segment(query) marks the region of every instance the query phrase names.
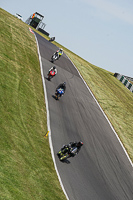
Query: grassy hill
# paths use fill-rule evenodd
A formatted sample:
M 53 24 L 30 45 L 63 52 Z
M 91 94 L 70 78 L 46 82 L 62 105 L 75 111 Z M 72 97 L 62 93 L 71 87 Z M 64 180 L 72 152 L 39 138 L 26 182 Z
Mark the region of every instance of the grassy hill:
M 38 57 L 36 44 L 34 35 L 29 32 L 27 25 L 2 9 L 0 9 L 0 38 L 1 42 L 0 49 L 0 72 L 0 102 L 1 100 L 0 109 L 1 143 L 1 150 L 0 181 L 1 185 L 0 196 L 3 200 L 12 200 L 21 199 L 28 200 L 32 199 L 39 200 L 45 199 L 50 200 L 64 200 L 65 197 L 62 191 L 56 174 L 51 156 L 48 139 L 43 137 L 47 131 L 46 112 L 44 96 Z M 62 47 L 66 53 L 77 67 L 108 117 L 119 136 L 129 154 L 131 159 L 133 160 L 133 127 L 132 123 L 133 119 L 133 94 L 126 88 L 114 77 L 112 73 L 97 67 L 87 62 L 64 47 Z M 60 44 L 53 42 L 60 48 Z M 47 39 L 49 38 L 43 35 Z
M 0 56 L 1 60 L 0 65 L 0 102 L 1 100 L 0 109 L 1 141 L 1 159 L 0 172 L 1 176 L 0 181 L 1 186 L 0 195 L 0 199 L 7 200 L 23 200 L 21 199 L 27 200 L 40 200 L 44 199 L 51 200 L 64 200 L 65 198 L 61 188 L 56 174 L 51 156 L 48 139 L 45 139 L 44 136 L 47 132 L 46 111 L 40 68 L 34 35 L 30 33 L 27 25 L 13 16 L 1 9 L 0 10 L 0 36 L 1 40 L 0 51 Z

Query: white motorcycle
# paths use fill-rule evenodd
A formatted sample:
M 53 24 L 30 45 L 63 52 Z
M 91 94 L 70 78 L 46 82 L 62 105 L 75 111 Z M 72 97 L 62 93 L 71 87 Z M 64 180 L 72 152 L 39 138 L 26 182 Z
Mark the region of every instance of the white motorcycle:
M 57 52 L 53 54 L 51 58 L 51 62 L 54 63 L 54 61 L 58 60 L 59 58 L 59 53 Z

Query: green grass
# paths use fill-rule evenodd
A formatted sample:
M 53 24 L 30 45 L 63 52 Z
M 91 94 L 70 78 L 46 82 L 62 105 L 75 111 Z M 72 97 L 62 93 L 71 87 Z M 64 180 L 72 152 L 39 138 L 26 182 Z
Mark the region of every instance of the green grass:
M 43 89 L 36 45 L 34 35 L 29 32 L 27 25 L 8 13 L 1 9 L 0 10 L 0 38 L 1 42 L 0 49 L 0 72 L 0 98 L 1 102 L 0 106 L 1 144 L 1 154 L 0 177 L 1 186 L 0 197 L 4 200 L 10 199 L 11 200 L 22 199 L 55 200 L 66 199 L 61 189 L 54 167 L 49 147 L 48 139 L 44 139 L 43 135 L 47 132 L 46 119 L 46 112 Z M 112 73 L 95 66 L 81 58 L 56 42 L 52 42 L 56 45 L 63 48 L 66 53 L 79 70 L 111 122 L 124 145 L 132 161 L 133 161 L 133 107 L 133 94 L 119 81 L 114 77 Z M 43 36 L 47 39 L 49 38 L 40 33 Z
M 0 36 L 1 40 L 0 51 L 0 60 L 1 58 L 0 67 L 0 101 L 1 99 L 0 110 L 1 142 L 1 149 L 0 182 L 1 186 L 0 197 L 4 200 L 20 199 L 28 200 L 32 199 L 63 200 L 65 199 L 56 174 L 51 156 L 48 139 L 45 139 L 44 136 L 47 131 L 46 111 L 44 97 L 40 68 L 34 35 L 29 32 L 27 25 L 8 13 L 1 9 L 0 10 Z

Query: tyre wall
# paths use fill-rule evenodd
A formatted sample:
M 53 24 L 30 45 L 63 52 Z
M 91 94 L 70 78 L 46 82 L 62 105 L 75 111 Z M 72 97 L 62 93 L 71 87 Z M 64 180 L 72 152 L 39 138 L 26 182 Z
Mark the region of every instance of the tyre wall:
M 118 73 L 115 73 L 114 76 L 124 84 L 133 94 L 133 85 L 127 80 L 125 76 Z

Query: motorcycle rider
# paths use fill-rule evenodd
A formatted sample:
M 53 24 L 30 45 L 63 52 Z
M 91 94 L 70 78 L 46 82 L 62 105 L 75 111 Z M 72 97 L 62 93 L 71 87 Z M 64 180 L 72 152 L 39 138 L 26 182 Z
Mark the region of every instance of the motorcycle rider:
M 61 83 L 56 89 L 56 93 L 57 91 L 57 90 L 61 88 L 62 90 L 63 88 L 65 94 L 66 86 L 66 82 Z
M 77 151 L 74 156 L 79 153 L 80 150 L 82 145 L 83 145 L 83 142 L 81 141 L 77 142 L 71 142 L 67 145 L 63 145 L 63 148 L 62 146 L 61 151 L 58 151 L 60 152 L 56 154 L 59 156 L 59 157 L 68 152 L 69 153 L 71 153 L 71 149 L 74 147 L 77 147 Z
M 61 48 L 54 53 L 56 55 L 58 55 L 57 61 L 61 56 L 62 54 L 63 56 L 63 49 Z
M 51 71 L 55 72 L 55 73 L 54 77 L 57 73 L 57 71 L 56 66 L 53 66 L 53 68 L 52 66 L 50 70 L 49 68 L 48 76 L 50 72 Z
M 51 42 L 55 40 L 55 37 L 53 37 L 48 40 Z

